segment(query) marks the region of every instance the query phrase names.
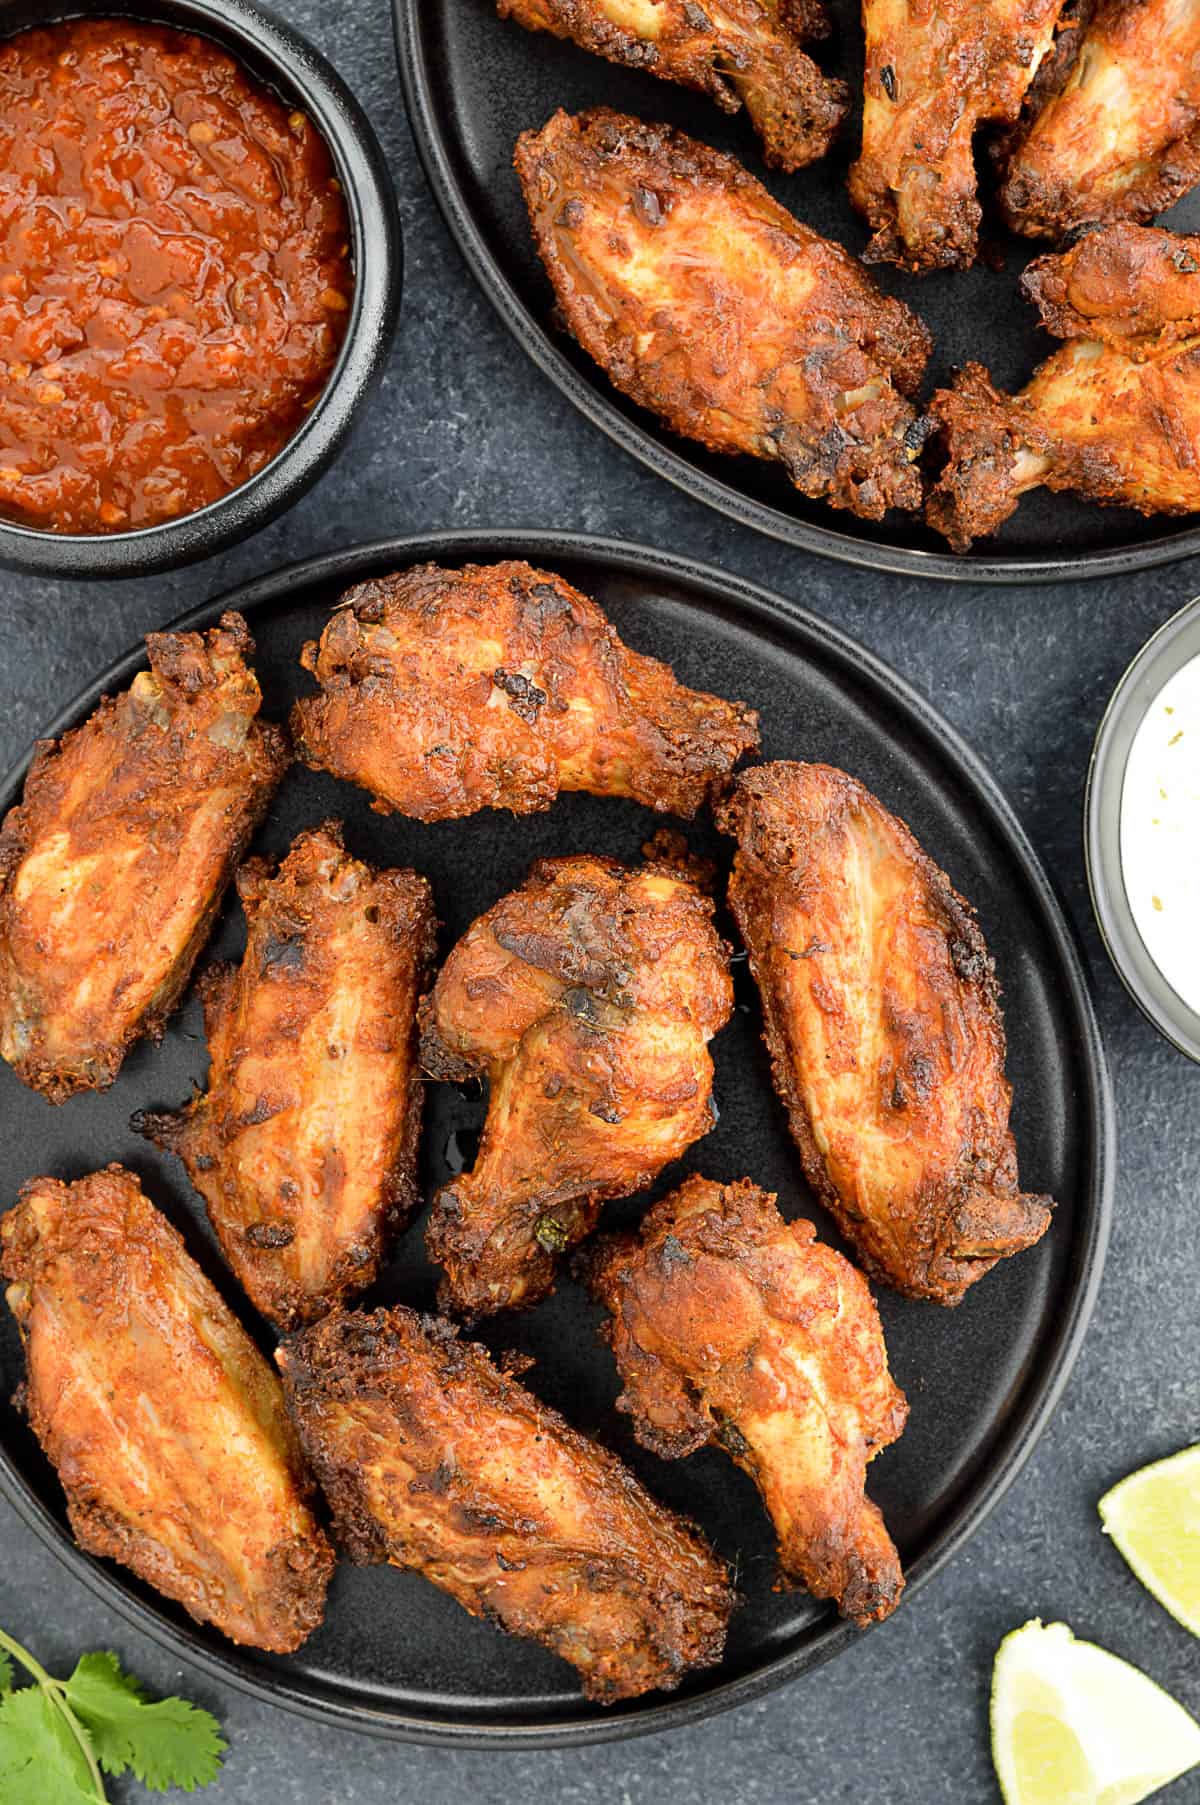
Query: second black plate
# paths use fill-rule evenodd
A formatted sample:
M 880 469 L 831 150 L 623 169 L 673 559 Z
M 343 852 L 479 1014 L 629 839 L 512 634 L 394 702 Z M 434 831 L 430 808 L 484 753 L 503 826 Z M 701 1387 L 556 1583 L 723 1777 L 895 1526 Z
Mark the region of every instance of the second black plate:
M 830 156 L 790 178 L 766 171 L 745 114 L 730 118 L 701 96 L 497 18 L 494 0 L 393 0 L 401 71 L 416 144 L 442 212 L 477 279 L 527 353 L 590 420 L 659 474 L 746 525 L 810 550 L 857 564 L 944 579 L 1008 582 L 1118 574 L 1200 551 L 1200 529 L 1191 518 L 1149 517 L 1039 490 L 1025 497 L 999 534 L 959 558 L 916 517 L 894 512 L 877 525 L 801 497 L 778 465 L 714 454 L 672 433 L 620 393 L 552 318 L 553 295 L 535 251 L 511 158 L 520 132 L 542 126 L 560 105 L 571 112 L 599 104 L 680 127 L 702 141 L 733 153 L 799 218 L 858 254 L 869 234 L 849 203 L 844 180 L 861 135 L 858 110 L 848 119 Z M 1005 266 L 912 277 L 882 265 L 873 271 L 881 286 L 908 302 L 929 324 L 936 342 L 925 395 L 971 358 L 986 362 L 1000 387 L 1018 389 L 1054 347 L 1016 286 L 1025 262 L 1045 246 L 1001 235 L 992 244 Z M 834 39 L 814 51 L 823 68 L 861 91 L 863 54 L 857 0 L 830 0 Z M 1169 222 L 1184 230 L 1200 227 L 1199 193 L 1174 210 Z
M 347 585 L 430 558 L 448 564 L 521 556 L 560 572 L 599 600 L 629 644 L 670 661 L 682 681 L 748 700 L 762 712 L 765 756 L 821 759 L 845 765 L 902 815 L 979 911 L 1003 981 L 1022 1179 L 1059 1200 L 1052 1231 L 1034 1250 L 1000 1265 L 954 1311 L 878 1293 L 893 1370 L 913 1405 L 906 1434 L 873 1465 L 869 1484 L 898 1543 L 913 1590 L 959 1547 L 1013 1478 L 1048 1418 L 1073 1363 L 1099 1279 L 1108 1220 L 1113 1130 L 1102 1051 L 1071 936 L 1020 827 L 984 769 L 938 716 L 870 653 L 788 602 L 714 571 L 635 547 L 552 534 L 459 533 L 362 547 L 277 572 L 195 612 L 183 625 L 209 625 L 227 605 L 243 610 L 256 637 L 267 715 L 282 720 L 294 696 L 312 688 L 296 657 Z M 802 1593 L 776 1591 L 773 1537 L 750 1482 L 715 1451 L 670 1464 L 641 1451 L 613 1404 L 618 1387 L 611 1355 L 597 1337 L 600 1312 L 566 1279 L 555 1296 L 528 1314 L 497 1318 L 481 1335 L 495 1350 L 515 1345 L 535 1357 L 528 1383 L 579 1426 L 615 1446 L 663 1501 L 696 1517 L 737 1572 L 742 1595 L 724 1663 L 681 1688 L 607 1711 L 583 1702 L 570 1667 L 473 1619 L 415 1573 L 339 1566 L 323 1627 L 295 1656 L 278 1659 L 234 1647 L 117 1568 L 79 1553 L 69 1536 L 61 1489 L 11 1399 L 23 1369 L 13 1318 L 0 1307 L 0 1488 L 78 1576 L 134 1621 L 217 1675 L 284 1704 L 379 1732 L 431 1740 L 511 1744 L 582 1741 L 670 1727 L 754 1696 L 843 1649 L 859 1634 Z M 372 813 L 365 793 L 297 766 L 287 775 L 253 849 L 277 858 L 302 827 L 341 817 L 351 850 L 382 864 L 411 864 L 431 878 L 446 947 L 540 856 L 597 850 L 635 861 L 656 819 L 633 804 L 569 795 L 544 814 L 518 820 L 492 813 L 432 827 Z M 4 1208 L 30 1175 L 73 1177 L 116 1158 L 138 1171 L 232 1302 L 237 1294 L 179 1165 L 132 1134 L 134 1110 L 178 1105 L 207 1071 L 200 1009 L 192 993 L 159 1047 L 137 1046 L 112 1089 L 52 1108 L 0 1064 L 0 1112 L 5 1148 Z M 723 1180 L 748 1175 L 778 1193 L 785 1215 L 810 1214 L 836 1240 L 806 1187 L 769 1076 L 754 985 L 740 962 L 735 1017 L 713 1042 L 719 1125 L 659 1181 L 660 1194 L 693 1169 Z M 482 1113 L 477 1095 L 430 1086 L 423 1144 L 425 1195 L 447 1178 Z M 434 1280 L 416 1223 L 401 1240 L 376 1297 L 432 1307 Z M 139 647 L 89 687 L 48 731 L 57 736 L 92 712 L 100 695 L 126 685 L 144 661 Z M 228 901 L 205 957 L 239 957 L 245 931 L 239 907 Z M 705 821 L 688 831 L 691 845 L 728 868 L 730 845 Z M 608 1226 L 637 1221 L 644 1199 L 608 1209 Z M 22 770 L 0 783 L 0 815 L 20 796 Z

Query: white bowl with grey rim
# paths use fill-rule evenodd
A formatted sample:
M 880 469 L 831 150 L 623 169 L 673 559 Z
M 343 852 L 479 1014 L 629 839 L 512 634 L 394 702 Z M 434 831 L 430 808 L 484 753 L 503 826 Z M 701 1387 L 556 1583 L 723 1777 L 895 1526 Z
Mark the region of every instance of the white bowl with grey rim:
M 1200 655 L 1200 597 L 1196 597 L 1158 629 L 1133 660 L 1113 692 L 1096 737 L 1089 772 L 1085 805 L 1085 857 L 1094 912 L 1111 961 L 1136 1004 L 1165 1038 L 1190 1058 L 1200 1064 L 1200 1013 L 1183 996 L 1156 961 L 1140 928 L 1127 880 L 1123 846 L 1123 812 L 1130 759 L 1139 732 L 1169 682 Z M 1197 997 L 1200 1001 L 1200 926 L 1197 922 Z M 1196 857 L 1200 861 L 1200 811 L 1197 807 Z

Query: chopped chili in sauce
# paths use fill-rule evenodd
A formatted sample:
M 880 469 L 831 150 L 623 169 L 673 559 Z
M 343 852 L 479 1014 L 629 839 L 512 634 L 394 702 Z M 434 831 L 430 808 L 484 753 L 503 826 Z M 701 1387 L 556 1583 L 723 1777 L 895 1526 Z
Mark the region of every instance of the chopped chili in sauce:
M 130 21 L 86 19 L 23 33 L 0 44 L 0 515 L 44 530 L 88 534 L 137 529 L 187 514 L 235 489 L 266 464 L 295 432 L 329 377 L 344 335 L 353 289 L 346 208 L 326 145 L 310 121 L 261 87 L 222 49 L 204 39 Z

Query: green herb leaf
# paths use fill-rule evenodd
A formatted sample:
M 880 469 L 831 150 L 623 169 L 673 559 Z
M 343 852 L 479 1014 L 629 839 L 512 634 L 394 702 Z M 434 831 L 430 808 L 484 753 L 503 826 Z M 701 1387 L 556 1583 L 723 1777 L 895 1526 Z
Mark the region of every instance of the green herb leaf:
M 33 1686 L 17 1691 L 9 1691 L 0 1702 L 0 1796 L 6 1805 L 99 1805 L 85 1756 L 65 1717 L 42 1688 Z
M 6 1694 L 11 1691 L 14 1683 L 14 1671 L 12 1663 L 7 1654 L 0 1650 L 0 1696 Z
M 214 1717 L 179 1698 L 148 1702 L 138 1680 L 122 1672 L 115 1654 L 102 1652 L 85 1655 L 64 1685 L 67 1701 L 88 1733 L 101 1766 L 114 1777 L 130 1771 L 151 1790 L 162 1791 L 175 1787 L 188 1792 L 211 1783 L 218 1775 L 226 1746 Z

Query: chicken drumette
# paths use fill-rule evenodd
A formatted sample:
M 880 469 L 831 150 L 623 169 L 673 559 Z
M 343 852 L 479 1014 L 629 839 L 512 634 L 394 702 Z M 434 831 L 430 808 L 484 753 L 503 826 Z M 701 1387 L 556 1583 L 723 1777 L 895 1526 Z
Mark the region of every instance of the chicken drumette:
M 902 303 L 881 294 L 856 259 L 794 218 L 736 160 L 671 129 L 599 109 L 574 118 L 560 111 L 543 130 L 522 135 L 515 158 L 538 247 L 568 326 L 620 390 L 678 432 L 717 452 L 739 452 L 781 462 L 799 491 L 872 520 L 891 507 L 919 507 L 921 429 L 912 402 L 931 350 L 928 330 Z
M 1185 236 L 1160 229 L 1121 223 L 1081 235 L 1066 253 L 1039 257 L 1029 264 L 1021 280 L 1022 291 L 1039 307 L 1043 326 L 1057 338 L 1094 341 L 1122 351 L 1137 362 L 1155 358 L 1171 347 L 1200 339 L 1200 235 Z
M 975 261 L 980 214 L 974 156 L 974 135 L 982 123 L 1015 121 L 1028 88 L 1052 43 L 1062 0 L 862 0 L 866 48 L 862 150 L 849 178 L 851 200 L 875 231 L 865 260 L 894 262 L 914 271 L 967 267 Z
M 656 1502 L 615 1456 L 588 1440 L 491 1362 L 483 1348 L 458 1340 L 449 1324 L 399 1308 L 365 1315 L 338 1311 L 283 1345 L 277 1355 L 293 1420 L 332 1510 L 336 1533 L 354 1563 L 389 1563 L 419 1571 L 472 1613 L 539 1642 L 578 1668 L 587 1696 L 604 1703 L 678 1685 L 687 1672 L 719 1661 L 733 1601 L 726 1570 L 693 1527 Z
M 1032 236 L 1059 237 L 1075 226 L 1094 221 L 1149 220 L 1173 204 L 1200 180 L 1200 7 L 1192 0 L 1101 0 L 1058 84 L 1022 131 L 1009 164 L 1001 200 L 1012 228 Z
M 346 596 L 319 640 L 305 647 L 301 660 L 320 682 L 322 694 L 298 701 L 291 720 L 299 756 L 373 792 L 377 807 L 429 821 L 464 816 L 487 806 L 523 814 L 548 808 L 561 790 L 628 797 L 661 811 L 692 817 L 744 752 L 758 747 L 757 717 L 752 710 L 679 685 L 668 666 L 626 647 L 596 604 L 561 578 L 518 561 L 452 571 L 426 566 L 361 585 Z
M 677 869 L 652 863 L 633 872 L 610 858 L 573 857 L 538 862 L 523 887 L 495 904 L 458 942 L 422 1007 L 422 1059 L 431 1076 L 454 1081 L 486 1073 L 490 1089 L 485 1129 L 474 1169 L 440 1190 L 426 1235 L 430 1256 L 446 1269 L 439 1300 L 470 1319 L 534 1301 L 551 1290 L 557 1256 L 592 1230 L 602 1201 L 639 1192 L 712 1125 L 712 1063 L 706 1044 L 730 1017 L 732 992 L 725 947 L 712 926 L 713 903 Z
M 151 634 L 147 640 L 150 669 L 59 742 L 42 742 L 27 777 L 23 799 L 0 827 L 0 1052 L 25 1082 L 56 1103 L 82 1090 L 110 1086 L 130 1045 L 144 1034 L 159 1039 L 208 933 L 224 889 L 289 760 L 282 732 L 259 719 L 260 689 L 247 661 L 255 647 L 241 616 L 227 613 L 209 633 Z
M 729 897 L 762 998 L 772 1069 L 809 1181 L 873 1276 L 912 1296 L 952 1305 L 999 1259 L 1034 1244 L 1050 1225 L 1051 1199 L 1019 1194 L 1015 1145 L 1009 1126 L 1011 1090 L 1004 1076 L 1005 1041 L 993 968 L 974 914 L 898 819 L 847 773 L 820 765 L 777 763 L 754 768 L 738 780 L 720 823 L 739 840 Z
M 958 551 L 995 530 L 1013 513 L 1022 494 L 1037 487 L 1075 491 L 1097 502 L 1127 506 L 1146 514 L 1200 512 L 1200 242 L 1157 229 L 1121 224 L 1098 229 L 1064 254 L 1036 259 L 1022 281 L 1049 330 L 1070 340 L 1041 365 L 1023 391 L 1012 397 L 995 388 L 984 366 L 969 363 L 950 389 L 936 392 L 929 409 L 941 427 L 947 462 L 927 504 L 927 519 Z
M 761 139 L 766 163 L 788 172 L 825 156 L 847 110 L 849 98 L 845 83 L 825 77 L 801 47 L 806 41 L 827 36 L 828 25 L 822 0 L 706 0 L 702 7 L 693 0 L 545 0 L 498 0 L 499 14 L 532 29 L 571 39 L 584 49 L 701 92 L 731 113 L 744 104 Z
M 335 1558 L 307 1503 L 312 1489 L 277 1377 L 129 1171 L 114 1165 L 69 1185 L 47 1177 L 32 1181 L 0 1226 L 0 1264 L 25 1348 L 28 1379 L 23 1393 L 31 1424 L 66 1492 L 70 1522 L 81 1548 L 123 1564 L 202 1622 L 211 1622 L 234 1641 L 279 1653 L 295 1650 L 320 1623 Z
M 283 1329 L 299 1326 L 372 1283 L 393 1235 L 419 1201 L 416 1167 L 422 1089 L 416 1048 L 416 1005 L 432 964 L 435 922 L 429 884 L 410 870 L 377 871 L 346 854 L 336 823 L 300 835 L 274 877 L 260 860 L 243 867 L 237 883 L 250 927 L 242 967 L 215 967 L 201 980 L 212 1063 L 208 1090 L 176 1115 L 144 1114 L 134 1120 L 141 1132 L 181 1157 L 207 1208 L 227 1259 L 257 1308 Z
M 610 1338 L 625 1389 L 618 1406 L 633 1416 L 638 1440 L 663 1458 L 680 1458 L 711 1442 L 721 1445 L 756 1482 L 777 1530 L 783 1572 L 860 1624 L 885 1617 L 897 1606 L 904 1583 L 898 1556 L 878 1509 L 864 1494 L 866 1464 L 902 1433 L 908 1405 L 890 1377 L 879 1315 L 865 1280 L 840 1254 L 818 1242 L 810 1222 L 783 1223 L 772 1197 L 748 1181 L 723 1186 L 696 1175 L 651 1209 L 639 1234 L 610 1238 L 583 1265 L 590 1288 L 612 1314 Z

